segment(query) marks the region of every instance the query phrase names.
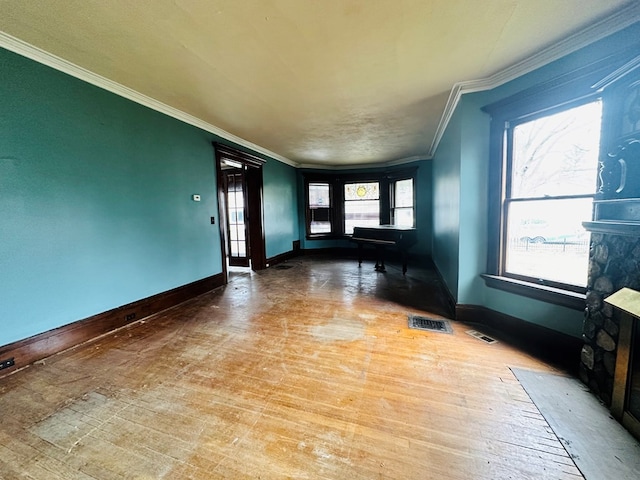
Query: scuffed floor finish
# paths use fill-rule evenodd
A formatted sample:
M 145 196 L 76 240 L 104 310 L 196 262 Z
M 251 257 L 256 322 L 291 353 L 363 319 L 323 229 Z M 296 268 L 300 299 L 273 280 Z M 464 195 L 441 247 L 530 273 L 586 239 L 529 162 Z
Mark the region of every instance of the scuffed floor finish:
M 432 282 L 392 269 L 383 275 L 353 261 L 332 261 L 307 257 L 289 262 L 295 266 L 287 270 L 270 269 L 258 273 L 233 275 L 227 286 L 0 380 L 0 477 L 4 479 L 254 479 L 578 479 L 583 477 L 508 367 L 553 371 L 550 367 L 502 342 L 490 346 L 465 334 L 469 327 L 452 321 L 453 335 L 407 329 L 407 314 L 441 314 L 443 307 Z

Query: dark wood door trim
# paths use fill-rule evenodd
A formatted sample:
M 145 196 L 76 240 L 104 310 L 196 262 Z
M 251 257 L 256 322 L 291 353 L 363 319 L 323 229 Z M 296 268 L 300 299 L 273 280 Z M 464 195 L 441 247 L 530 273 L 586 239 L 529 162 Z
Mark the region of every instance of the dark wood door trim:
M 227 219 L 226 191 L 222 166 L 223 161 L 227 160 L 241 164 L 245 170 L 247 190 L 246 195 L 249 237 L 248 242 L 248 248 L 251 258 L 251 265 L 253 270 L 265 269 L 267 264 L 263 220 L 263 186 L 262 167 L 266 161 L 253 155 L 213 142 L 215 153 L 218 188 L 218 211 L 221 240 L 221 248 L 223 275 L 226 284 L 228 280 L 228 272 L 226 262 L 228 251 L 228 241 L 226 229 Z
M 266 268 L 266 260 L 265 239 L 263 225 L 263 188 L 262 167 L 258 168 L 248 168 L 246 172 L 247 192 L 247 210 L 249 226 L 249 249 L 251 253 L 251 265 L 253 270 L 261 270 Z
M 228 245 L 228 241 L 226 229 L 227 222 L 226 187 L 220 156 L 215 144 L 214 142 L 216 171 L 217 181 L 218 203 L 218 225 L 220 236 L 223 281 L 226 285 L 228 282 L 227 255 Z

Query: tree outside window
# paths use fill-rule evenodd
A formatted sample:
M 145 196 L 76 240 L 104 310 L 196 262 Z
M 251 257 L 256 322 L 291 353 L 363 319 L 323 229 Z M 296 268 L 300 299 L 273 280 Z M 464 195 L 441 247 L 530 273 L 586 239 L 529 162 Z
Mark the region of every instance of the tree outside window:
M 591 220 L 592 202 L 596 187 L 602 106 L 599 100 L 534 118 L 508 124 L 506 130 L 506 186 L 502 212 L 503 246 L 502 264 L 503 274 L 543 283 L 582 287 L 586 286 L 589 248 L 589 235 L 582 226 L 582 222 Z

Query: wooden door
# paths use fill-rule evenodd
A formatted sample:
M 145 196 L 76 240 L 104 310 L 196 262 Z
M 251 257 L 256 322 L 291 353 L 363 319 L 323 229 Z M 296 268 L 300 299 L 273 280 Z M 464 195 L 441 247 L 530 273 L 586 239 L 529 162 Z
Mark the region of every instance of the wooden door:
M 248 232 L 249 228 L 247 214 L 247 203 L 245 175 L 244 168 L 232 169 L 224 172 L 225 189 L 226 193 L 227 219 L 226 225 L 227 233 L 227 247 L 229 266 L 236 266 L 249 267 L 251 254 Z

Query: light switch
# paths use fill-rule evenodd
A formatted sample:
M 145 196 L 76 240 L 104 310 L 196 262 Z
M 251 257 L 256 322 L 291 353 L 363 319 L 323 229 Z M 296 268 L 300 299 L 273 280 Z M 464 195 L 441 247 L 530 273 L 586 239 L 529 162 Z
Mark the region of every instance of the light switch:
M 201 198 L 199 194 L 193 194 L 192 196 L 192 200 L 196 202 L 198 202 L 202 199 Z

